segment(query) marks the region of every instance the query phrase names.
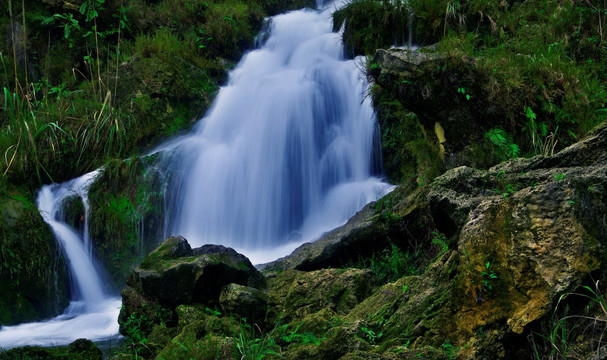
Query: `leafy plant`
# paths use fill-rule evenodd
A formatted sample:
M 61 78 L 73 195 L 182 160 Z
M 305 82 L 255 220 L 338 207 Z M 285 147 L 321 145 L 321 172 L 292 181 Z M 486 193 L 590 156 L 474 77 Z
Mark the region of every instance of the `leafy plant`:
M 374 273 L 383 282 L 392 282 L 404 276 L 417 274 L 418 271 L 417 266 L 418 258 L 417 254 L 412 254 L 408 251 L 404 252 L 396 245 L 391 243 L 389 247 L 377 253 L 372 254 L 370 258 L 360 258 L 357 263 L 353 265 L 355 267 L 372 269 Z
M 497 275 L 491 267 L 491 264 L 488 260 L 485 264 L 485 270 L 481 272 L 482 282 L 482 287 L 488 291 L 489 291 L 493 290 L 494 284 L 493 286 L 494 282 L 498 279 Z
M 382 332 L 377 333 L 373 330 L 369 328 L 365 327 L 361 327 L 361 330 L 368 341 L 372 344 L 376 344 L 377 341 L 383 336 Z
M 553 174 L 553 177 L 555 181 L 559 181 L 565 179 L 567 175 L 563 173 L 559 173 L 557 174 Z
M 436 231 L 433 231 L 432 234 L 434 236 L 431 242 L 432 244 L 437 245 L 440 247 L 440 254 L 442 254 L 448 251 L 449 249 L 447 242 L 447 239 L 445 235 Z
M 263 333 L 260 327 L 256 323 L 252 326 L 246 322 L 246 318 L 240 321 L 239 331 L 234 333 L 234 352 L 237 358 L 243 360 L 260 360 L 270 355 L 277 355 L 277 352 L 280 348 L 275 342 L 272 336 L 268 333 Z
M 558 124 L 553 132 L 548 133 L 548 126 L 543 122 L 537 122 L 537 116 L 530 107 L 525 107 L 525 115 L 527 119 L 527 122 L 523 128 L 523 131 L 527 132 L 529 137 L 531 138 L 531 143 L 536 155 L 549 156 L 553 156 L 555 148 L 558 142 L 557 137 L 559 127 Z
M 512 137 L 502 129 L 498 127 L 492 129 L 485 133 L 485 137 L 489 140 L 494 147 L 496 154 L 500 160 L 505 160 L 513 158 L 518 157 L 520 153 L 520 149 L 518 145 L 514 143 Z
M 447 339 L 441 346 L 442 349 L 444 354 L 449 358 L 447 359 L 456 359 L 457 357 L 457 353 L 460 349 L 452 345 L 449 339 Z

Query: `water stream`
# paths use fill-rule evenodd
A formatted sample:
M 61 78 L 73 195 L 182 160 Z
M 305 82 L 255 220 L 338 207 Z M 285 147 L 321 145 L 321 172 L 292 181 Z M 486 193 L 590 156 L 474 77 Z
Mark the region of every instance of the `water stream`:
M 316 240 L 323 233 L 341 225 L 365 205 L 389 191 L 390 186 L 381 180 L 381 162 L 374 114 L 369 100 L 365 95 L 366 87 L 361 60 L 344 60 L 340 34 L 332 32 L 331 14 L 336 4 L 331 4 L 323 10 L 298 10 L 270 18 L 268 37 L 261 47 L 246 54 L 230 75 L 228 84 L 221 89 L 211 109 L 188 135 L 168 142 L 154 151 L 161 153 L 161 164 L 170 179 L 167 190 L 166 235 L 182 235 L 194 246 L 212 243 L 230 246 L 245 254 L 255 263 L 269 261 L 285 255 L 303 242 Z M 38 204 L 41 213 L 52 228 L 69 262 L 72 281 L 72 302 L 63 315 L 48 321 L 1 328 L 0 333 L 0 348 L 29 344 L 51 345 L 68 343 L 79 337 L 101 340 L 117 334 L 120 299 L 108 294 L 95 265 L 86 229 L 81 236 L 61 220 L 61 204 L 66 197 L 76 193 L 86 202 L 86 186 L 96 174 L 92 173 L 63 184 L 46 186 L 39 191 Z
M 82 235 L 63 221 L 61 207 L 66 198 L 76 195 L 82 198 L 85 208 L 88 209 L 87 195 L 87 186 L 98 172 L 96 171 L 65 183 L 43 186 L 38 194 L 37 205 L 42 217 L 50 226 L 67 260 L 70 276 L 71 302 L 63 314 L 47 321 L 0 328 L 0 349 L 26 345 L 58 345 L 67 344 L 79 338 L 86 338 L 96 341 L 103 341 L 116 336 L 118 332 L 117 320 L 122 300 L 108 291 L 90 250 L 91 246 L 87 231 Z M 89 214 L 85 212 L 85 225 Z

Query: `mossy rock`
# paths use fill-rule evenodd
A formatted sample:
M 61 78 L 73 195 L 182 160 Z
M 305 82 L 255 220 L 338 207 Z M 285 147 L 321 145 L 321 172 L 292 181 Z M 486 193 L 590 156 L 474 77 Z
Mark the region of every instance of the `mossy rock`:
M 253 323 L 262 323 L 266 317 L 267 305 L 267 296 L 263 291 L 253 288 L 237 284 L 228 284 L 222 288 L 219 299 L 220 307 L 224 313 L 236 315 L 246 319 Z
M 20 195 L 4 196 L 0 200 L 0 263 L 0 324 L 7 325 L 28 321 L 41 320 L 60 313 L 68 304 L 68 284 L 65 260 L 49 226 L 45 223 L 37 209 L 27 198 Z
M 326 269 L 310 272 L 302 272 L 291 270 L 283 272 L 269 282 L 268 301 L 269 308 L 268 317 L 271 322 L 279 319 L 286 322 L 303 319 L 307 315 L 316 313 L 324 308 L 329 308 L 339 314 L 344 314 L 369 295 L 374 288 L 376 280 L 370 270 L 352 269 Z
M 367 55 L 374 53 L 376 49 L 392 46 L 396 44 L 404 45 L 408 42 L 407 28 L 411 19 L 409 10 L 403 2 L 387 2 L 372 0 L 357 0 L 350 3 L 333 13 L 333 30 L 338 31 L 343 27 L 343 42 L 348 56 Z
M 81 197 L 77 195 L 72 195 L 64 199 L 61 209 L 63 220 L 66 223 L 70 226 L 75 229 L 83 229 L 85 212 L 84 204 Z
M 106 164 L 89 188 L 90 213 L 89 218 L 89 231 L 95 251 L 107 269 L 114 285 L 119 288 L 123 286 L 130 270 L 150 251 L 158 244 L 164 230 L 164 196 L 162 188 L 164 176 L 152 167 L 157 158 L 153 156 L 145 158 L 132 158 L 128 160 L 115 160 Z
M 166 240 L 153 252 L 142 261 L 141 266 L 133 270 L 126 283 L 132 287 L 144 297 L 157 301 L 161 304 L 174 308 L 181 304 L 203 303 L 211 307 L 219 304 L 220 293 L 222 288 L 227 285 L 233 283 L 256 288 L 266 288 L 266 280 L 246 257 L 229 248 L 219 245 L 206 245 L 192 250 L 184 239 L 180 237 L 174 237 Z

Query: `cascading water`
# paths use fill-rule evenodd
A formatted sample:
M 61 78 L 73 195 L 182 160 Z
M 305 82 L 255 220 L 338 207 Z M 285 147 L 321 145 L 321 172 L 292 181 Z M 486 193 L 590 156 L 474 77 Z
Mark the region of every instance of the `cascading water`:
M 4 327 L 0 328 L 0 348 L 7 348 L 24 345 L 55 345 L 66 344 L 83 337 L 98 341 L 107 339 L 118 334 L 118 326 L 117 319 L 121 304 L 121 299 L 108 294 L 90 251 L 91 246 L 87 230 L 82 238 L 76 230 L 72 228 L 61 220 L 61 205 L 67 197 L 77 195 L 82 198 L 85 208 L 88 209 L 86 188 L 97 173 L 93 172 L 81 177 L 59 185 L 46 185 L 39 191 L 37 202 L 38 208 L 43 218 L 51 227 L 67 259 L 70 272 L 72 295 L 70 304 L 63 314 L 48 321 L 24 324 L 16 326 Z M 85 224 L 87 224 L 87 215 L 85 211 Z
M 272 17 L 267 42 L 259 49 L 248 53 L 231 74 L 228 85 L 221 89 L 212 108 L 191 134 L 166 144 L 155 151 L 162 154 L 165 170 L 170 176 L 165 227 L 166 235 L 183 235 L 194 245 L 212 243 L 235 247 L 256 263 L 274 259 L 287 253 L 303 242 L 314 240 L 323 233 L 342 224 L 366 204 L 390 190 L 390 186 L 377 177 L 381 172 L 373 111 L 365 93 L 364 77 L 354 60 L 344 60 L 340 35 L 332 32 L 331 8 L 322 11 L 302 10 Z M 68 260 L 73 281 L 73 300 L 63 315 L 48 321 L 1 328 L 0 347 L 7 348 L 26 344 L 62 345 L 81 337 L 98 340 L 117 335 L 120 299 L 108 295 L 94 265 L 87 228 L 82 238 L 60 218 L 60 205 L 68 195 L 79 194 L 88 208 L 86 189 L 95 172 L 64 184 L 42 187 L 38 201 L 40 212 L 52 228 Z
M 269 37 L 263 47 L 247 54 L 232 73 L 229 82 L 219 93 L 212 108 L 191 134 L 160 149 L 168 160 L 173 178 L 167 235 L 182 235 L 193 245 L 216 243 L 233 247 L 246 255 L 255 263 L 272 260 L 287 253 L 303 242 L 313 240 L 323 233 L 342 224 L 365 205 L 387 191 L 389 186 L 373 175 L 379 175 L 380 163 L 375 157 L 378 141 L 374 141 L 375 121 L 371 105 L 365 97 L 365 82 L 355 60 L 343 60 L 341 36 L 332 32 L 331 9 L 323 11 L 300 10 L 271 18 Z

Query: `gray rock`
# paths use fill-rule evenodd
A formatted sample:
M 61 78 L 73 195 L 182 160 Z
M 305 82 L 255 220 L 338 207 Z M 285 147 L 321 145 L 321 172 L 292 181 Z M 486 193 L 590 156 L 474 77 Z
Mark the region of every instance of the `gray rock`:
M 397 72 L 399 73 L 412 74 L 418 71 L 419 67 L 429 63 L 444 59 L 446 55 L 436 52 L 422 52 L 417 50 L 403 49 L 378 49 L 375 54 L 372 60 L 372 63 L 380 64 L 383 71 Z

